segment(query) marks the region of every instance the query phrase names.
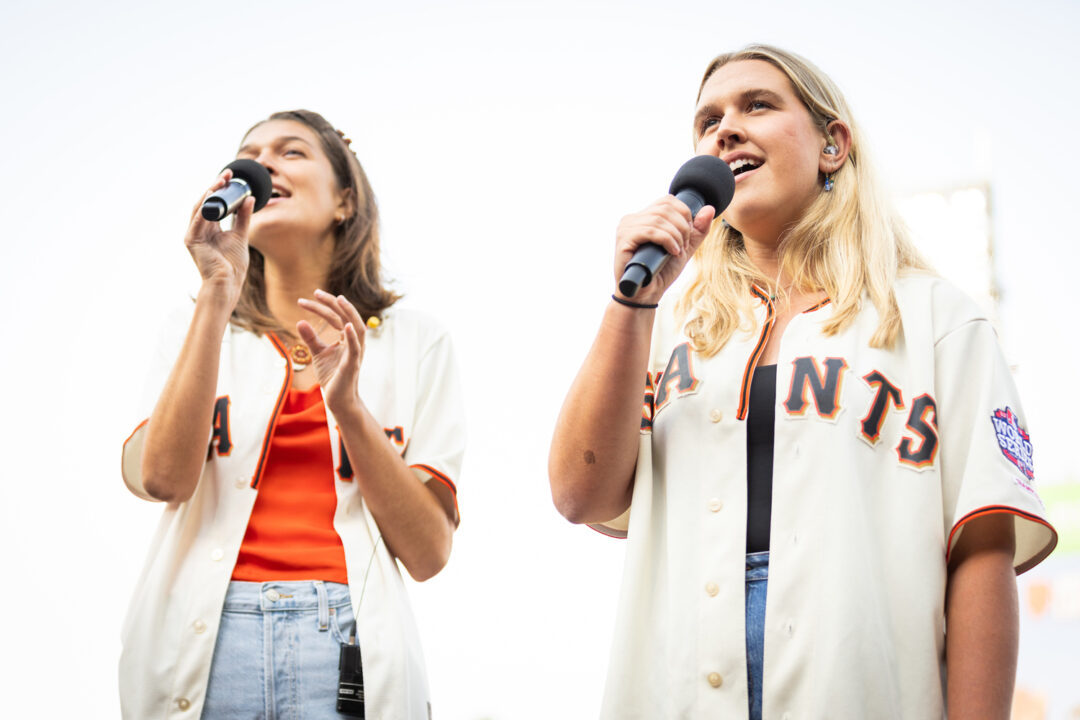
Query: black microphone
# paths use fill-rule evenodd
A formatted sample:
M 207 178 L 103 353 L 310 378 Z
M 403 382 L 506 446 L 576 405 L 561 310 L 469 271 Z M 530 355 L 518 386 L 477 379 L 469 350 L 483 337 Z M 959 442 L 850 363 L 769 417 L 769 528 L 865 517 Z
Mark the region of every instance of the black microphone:
M 735 178 L 727 164 L 715 156 L 702 155 L 692 158 L 681 166 L 673 178 L 669 192 L 688 206 L 693 218 L 706 205 L 714 207 L 718 217 L 731 202 L 735 189 Z M 626 266 L 618 286 L 621 293 L 627 297 L 633 297 L 641 287 L 646 287 L 670 257 L 661 246 L 647 242 L 638 248 Z
M 219 221 L 237 210 L 243 201 L 251 194 L 255 197 L 254 211 L 258 211 L 268 203 L 272 193 L 272 180 L 268 170 L 256 161 L 248 159 L 238 159 L 223 168 L 232 170 L 233 176 L 227 185 L 213 193 L 204 200 L 201 210 L 202 217 L 211 221 Z

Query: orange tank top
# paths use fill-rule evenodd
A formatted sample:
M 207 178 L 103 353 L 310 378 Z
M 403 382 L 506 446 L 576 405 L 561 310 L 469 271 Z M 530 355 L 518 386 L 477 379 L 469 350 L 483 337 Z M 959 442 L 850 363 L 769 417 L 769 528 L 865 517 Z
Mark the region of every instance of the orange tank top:
M 317 580 L 348 583 L 343 545 L 333 525 L 337 502 L 333 476 L 330 434 L 320 389 L 317 385 L 305 391 L 290 388 L 276 425 L 254 506 L 232 576 L 233 580 L 260 582 L 279 580 Z

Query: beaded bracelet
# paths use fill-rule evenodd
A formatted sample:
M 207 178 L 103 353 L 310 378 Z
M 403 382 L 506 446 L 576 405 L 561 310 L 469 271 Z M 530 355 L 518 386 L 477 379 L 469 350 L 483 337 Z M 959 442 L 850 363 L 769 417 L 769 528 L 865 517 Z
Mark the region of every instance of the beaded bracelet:
M 637 303 L 617 297 L 615 294 L 612 294 L 612 298 L 615 302 L 628 307 L 640 309 L 654 309 L 658 308 L 658 304 L 643 304 Z

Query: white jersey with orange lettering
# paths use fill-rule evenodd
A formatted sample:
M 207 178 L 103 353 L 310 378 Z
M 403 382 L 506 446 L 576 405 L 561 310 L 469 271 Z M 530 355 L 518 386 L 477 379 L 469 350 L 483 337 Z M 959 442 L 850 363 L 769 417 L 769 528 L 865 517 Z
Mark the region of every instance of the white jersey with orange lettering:
M 893 350 L 869 347 L 879 317 L 868 300 L 853 325 L 829 338 L 821 330 L 834 307 L 827 301 L 794 318 L 784 331 L 778 358 L 769 576 L 764 633 L 763 715 L 770 718 L 942 718 L 944 713 L 944 607 L 948 556 L 968 520 L 991 513 L 1008 513 L 1015 519 L 1017 572 L 1031 568 L 1049 554 L 1057 540 L 1034 488 L 1031 443 L 1015 386 L 990 323 L 972 302 L 942 279 L 919 275 L 899 279 L 896 288 L 903 330 Z M 773 309 L 766 294 L 755 290 L 757 323 L 751 334 L 739 333 L 713 358 L 696 354 L 673 321 L 657 320 L 631 509 L 602 529 L 629 537 L 602 718 L 746 718 L 748 701 L 745 649 L 746 427 L 750 381 L 771 327 Z

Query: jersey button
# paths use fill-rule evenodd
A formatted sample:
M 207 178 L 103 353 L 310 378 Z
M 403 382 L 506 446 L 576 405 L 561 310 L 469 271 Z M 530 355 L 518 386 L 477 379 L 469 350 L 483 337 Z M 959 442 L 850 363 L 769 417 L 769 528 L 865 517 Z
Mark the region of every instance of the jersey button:
M 207 628 L 206 624 L 201 620 L 196 620 L 192 626 L 193 630 L 196 634 L 200 634 L 204 632 Z
M 720 422 L 723 418 L 723 414 L 721 410 L 717 409 L 714 409 L 710 412 L 709 417 L 710 421 L 714 423 Z
M 719 673 L 713 672 L 707 676 L 708 683 L 714 688 L 718 688 L 722 686 L 723 680 L 722 676 Z
M 184 711 L 188 710 L 191 704 L 189 700 L 186 698 L 181 697 L 176 700 L 177 706 L 179 710 Z
M 247 481 L 243 478 L 237 478 L 234 484 L 237 489 L 244 489 L 248 485 Z
M 211 551 L 210 556 L 213 561 L 218 561 L 222 560 L 224 556 L 224 551 L 220 548 L 216 548 Z
M 714 597 L 718 594 L 719 588 L 717 584 L 713 582 L 708 582 L 705 587 L 705 590 L 710 597 Z
M 723 502 L 717 498 L 713 498 L 708 502 L 707 506 L 710 511 L 715 513 L 720 511 L 723 506 Z

